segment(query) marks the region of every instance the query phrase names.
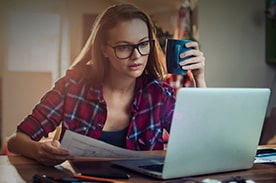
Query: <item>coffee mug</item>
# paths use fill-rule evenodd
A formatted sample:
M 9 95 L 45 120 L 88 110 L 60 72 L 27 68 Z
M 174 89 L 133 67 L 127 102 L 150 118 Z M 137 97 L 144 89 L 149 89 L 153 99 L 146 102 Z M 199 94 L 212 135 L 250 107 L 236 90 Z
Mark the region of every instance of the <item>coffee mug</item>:
M 187 43 L 192 41 L 190 40 L 181 40 L 171 39 L 167 39 L 166 42 L 166 62 L 168 74 L 169 73 L 173 74 L 186 75 L 187 71 L 182 69 L 179 63 L 188 58 L 190 57 L 179 58 L 181 53 L 192 49 L 193 48 L 188 48 L 184 45 Z

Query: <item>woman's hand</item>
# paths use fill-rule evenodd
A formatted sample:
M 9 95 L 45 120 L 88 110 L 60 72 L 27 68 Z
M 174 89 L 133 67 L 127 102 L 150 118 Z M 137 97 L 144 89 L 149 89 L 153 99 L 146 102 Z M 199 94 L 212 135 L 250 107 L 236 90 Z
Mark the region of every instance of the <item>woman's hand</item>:
M 58 140 L 43 142 L 38 142 L 33 140 L 27 135 L 21 132 L 17 132 L 14 136 L 9 139 L 8 143 L 8 147 L 9 151 L 16 154 L 20 154 L 27 157 L 34 159 L 41 163 L 45 165 L 51 166 L 59 164 L 66 160 L 71 159 L 74 157 L 70 155 L 68 150 L 67 150 L 60 148 L 60 144 Z
M 180 61 L 180 66 L 182 66 L 182 69 L 185 70 L 191 70 L 192 73 L 196 84 L 196 87 L 206 87 L 205 76 L 205 72 L 204 74 L 205 68 L 205 58 L 203 52 L 202 53 L 199 49 L 199 45 L 197 42 L 191 41 L 193 42 L 189 42 L 184 45 L 188 48 L 192 48 L 191 50 L 184 52 L 180 54 L 180 58 L 183 58 L 189 56 L 191 57 L 187 59 L 181 62 Z
M 45 165 L 51 166 L 59 164 L 69 159 L 74 159 L 72 158 L 74 157 L 70 156 L 69 151 L 64 149 L 60 148 L 60 142 L 56 140 L 52 141 L 46 142 L 38 142 L 38 144 L 36 146 L 36 151 L 34 154 L 34 158 L 39 162 Z

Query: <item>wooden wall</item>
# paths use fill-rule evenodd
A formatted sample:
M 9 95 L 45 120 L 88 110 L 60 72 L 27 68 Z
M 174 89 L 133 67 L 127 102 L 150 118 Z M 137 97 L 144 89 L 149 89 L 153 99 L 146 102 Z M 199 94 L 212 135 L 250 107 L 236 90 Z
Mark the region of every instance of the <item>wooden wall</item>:
M 2 146 L 5 145 L 7 137 L 13 134 L 16 128 L 17 124 L 21 122 L 32 110 L 35 105 L 39 101 L 43 94 L 51 88 L 52 82 L 52 76 L 50 72 L 17 72 L 5 71 L 3 75 L 3 79 L 2 108 L 2 130 L 1 134 L 2 142 Z

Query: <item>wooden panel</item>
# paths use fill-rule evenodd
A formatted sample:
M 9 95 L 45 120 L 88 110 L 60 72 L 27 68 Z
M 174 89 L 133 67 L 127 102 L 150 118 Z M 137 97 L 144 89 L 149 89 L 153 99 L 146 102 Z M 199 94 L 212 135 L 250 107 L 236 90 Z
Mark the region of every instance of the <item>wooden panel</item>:
M 5 71 L 3 75 L 3 79 L 2 108 L 2 135 L 1 133 L 3 145 L 5 144 L 5 139 L 9 136 L 15 131 L 17 124 L 21 122 L 32 110 L 35 105 L 40 99 L 45 92 L 51 88 L 52 82 L 52 76 L 50 72 L 15 72 Z

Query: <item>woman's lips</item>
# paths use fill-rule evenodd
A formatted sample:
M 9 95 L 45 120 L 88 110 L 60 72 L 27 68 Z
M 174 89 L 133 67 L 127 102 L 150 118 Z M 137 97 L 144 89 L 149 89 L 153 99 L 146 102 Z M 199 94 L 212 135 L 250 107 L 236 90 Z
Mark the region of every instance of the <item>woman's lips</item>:
M 142 64 L 133 64 L 128 67 L 132 70 L 138 70 L 142 68 Z

